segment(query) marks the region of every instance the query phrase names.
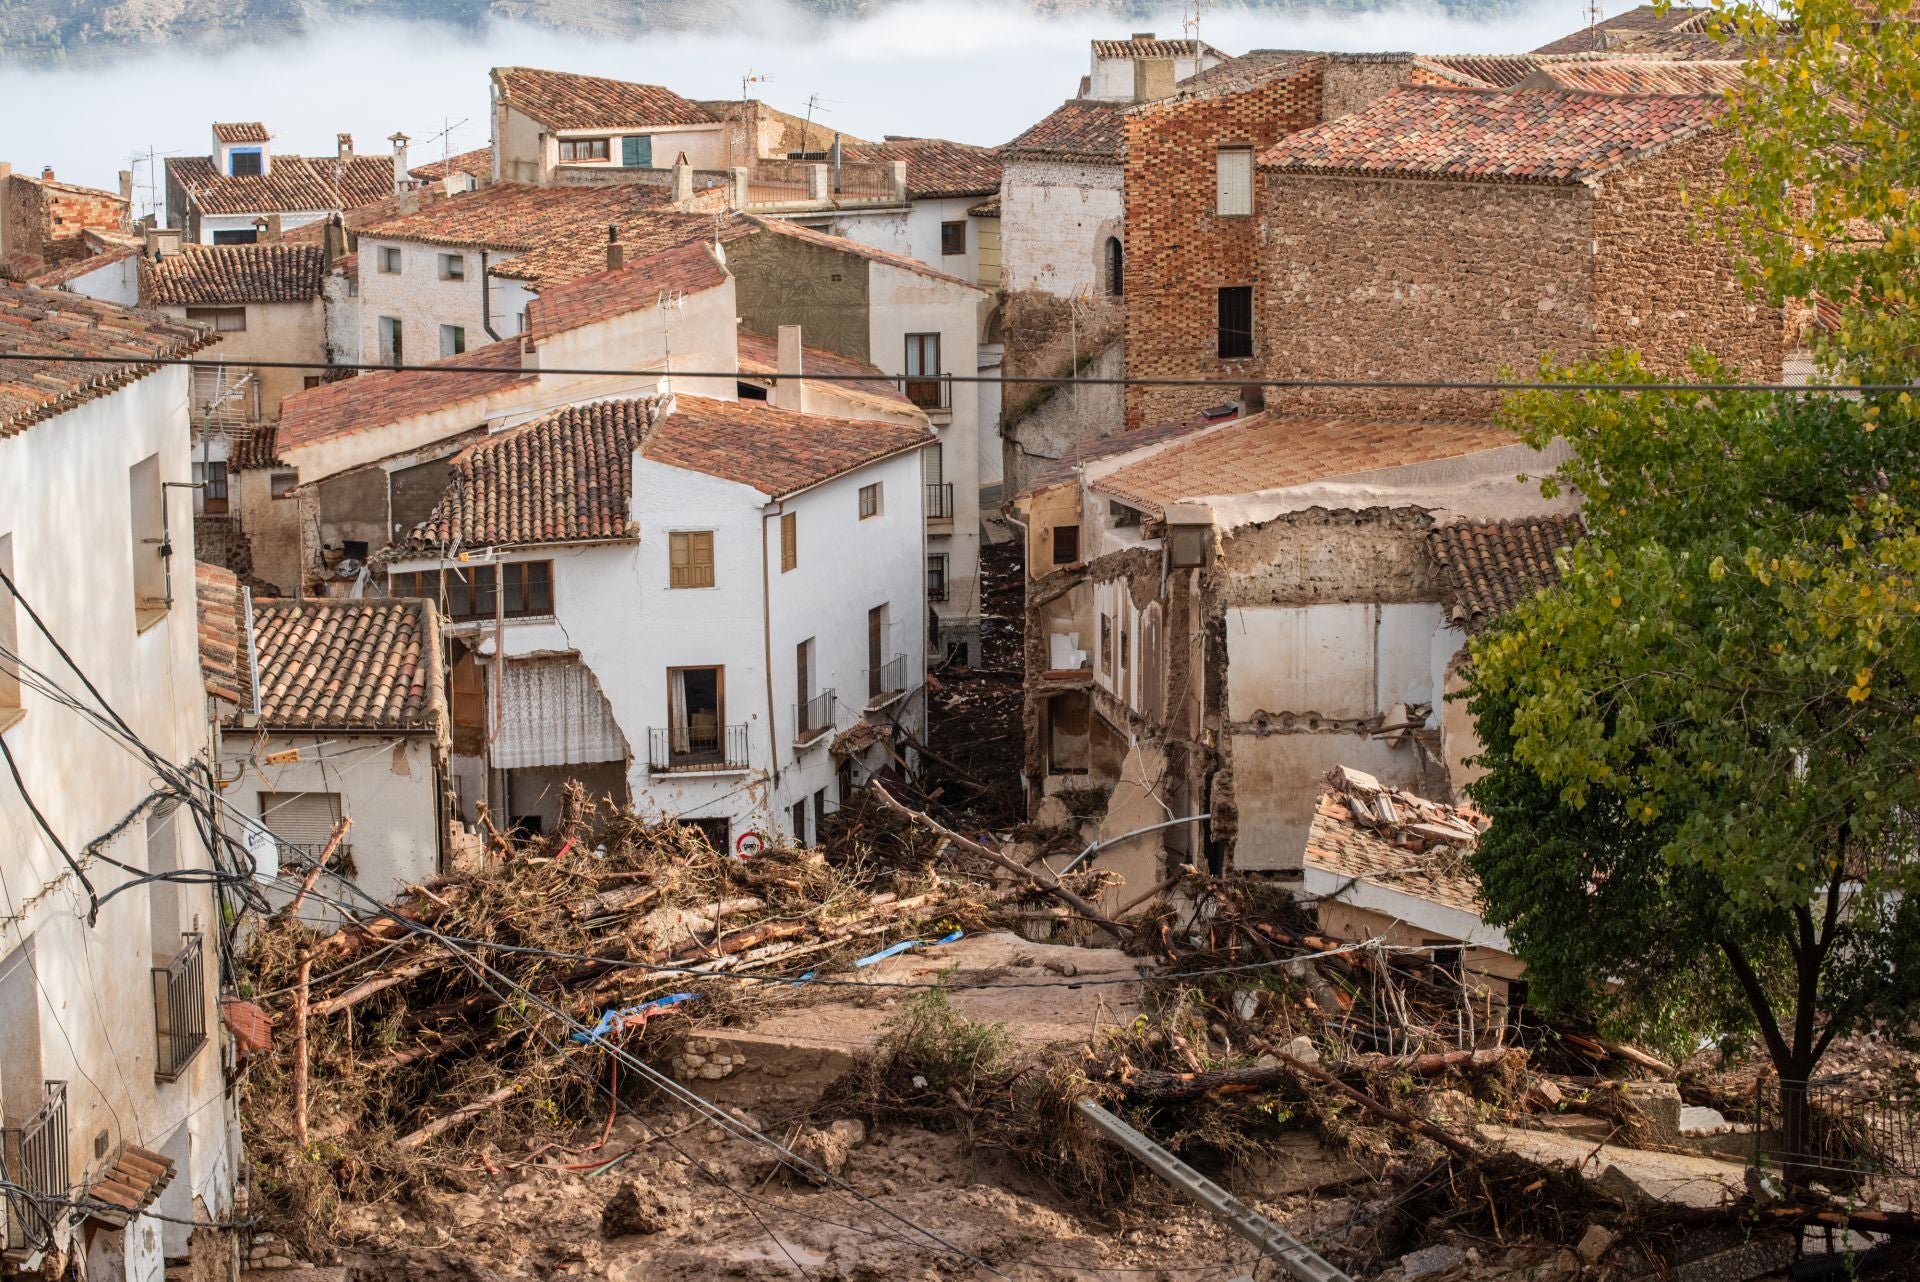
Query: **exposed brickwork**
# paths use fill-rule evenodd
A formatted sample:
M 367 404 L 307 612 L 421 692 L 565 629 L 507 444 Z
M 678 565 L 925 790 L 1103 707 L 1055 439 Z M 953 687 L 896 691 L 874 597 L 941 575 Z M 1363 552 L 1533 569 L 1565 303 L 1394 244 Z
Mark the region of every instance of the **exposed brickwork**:
M 113 193 L 54 181 L 39 180 L 16 174 L 0 180 L 0 225 L 5 228 L 9 254 L 40 261 L 33 274 L 87 257 L 91 251 L 83 236 L 89 230 L 124 234 L 129 228 L 129 203 Z
M 1230 217 L 1217 214 L 1216 149 L 1244 145 L 1259 153 L 1281 137 L 1319 122 L 1324 64 L 1318 60 L 1286 70 L 1243 92 L 1166 100 L 1135 109 L 1126 116 L 1127 370 L 1131 376 L 1251 378 L 1258 373 L 1258 360 L 1220 360 L 1217 353 L 1217 290 L 1230 286 L 1254 286 L 1257 316 L 1259 213 Z M 1127 426 L 1184 417 L 1194 410 L 1232 398 L 1220 389 L 1128 389 Z
M 1402 85 L 1409 83 L 1458 83 L 1435 75 L 1424 75 L 1416 66 L 1412 56 L 1406 54 L 1329 56 L 1324 72 L 1321 121 L 1333 120 L 1359 110 Z

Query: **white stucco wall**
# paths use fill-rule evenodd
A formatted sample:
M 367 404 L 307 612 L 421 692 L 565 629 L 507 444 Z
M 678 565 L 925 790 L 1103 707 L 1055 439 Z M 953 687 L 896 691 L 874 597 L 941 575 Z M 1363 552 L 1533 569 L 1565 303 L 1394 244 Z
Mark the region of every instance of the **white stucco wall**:
M 62 287 L 70 292 L 129 307 L 137 306 L 139 301 L 139 257 L 135 255 L 109 262 L 68 280 Z
M 481 256 L 478 250 L 448 248 L 421 243 L 363 237 L 357 250 L 360 293 L 360 344 L 369 361 L 381 360 L 380 318 L 391 317 L 400 319 L 406 364 L 419 364 L 441 359 L 441 326 L 464 326 L 467 352 L 497 341 L 487 334 L 483 315 Z M 459 256 L 464 262 L 465 274 L 461 280 L 440 280 L 439 261 L 442 254 Z M 518 332 L 512 312 L 504 315 L 496 305 L 491 318 L 494 328 L 504 339 Z M 399 247 L 401 269 L 397 274 L 380 270 L 382 248 Z M 489 253 L 490 267 L 511 256 Z
M 202 214 L 199 219 L 200 237 L 198 243 L 215 244 L 215 233 L 222 231 L 255 231 L 255 218 L 278 215 L 283 233 L 328 218 L 328 211 L 279 211 L 262 209 L 241 214 L 225 215 Z
M 1105 291 L 1103 249 L 1109 235 L 1124 239 L 1123 167 L 1052 161 L 1009 161 L 1003 174 L 1001 232 L 1004 286 L 1009 290 L 1039 289 L 1062 297 L 1101 294 Z
M 866 245 L 910 257 L 973 283 L 979 283 L 980 258 L 979 219 L 970 218 L 966 210 L 985 200 L 984 196 L 915 199 L 906 209 L 895 207 L 868 212 L 856 209 L 842 210 L 832 216 L 833 233 Z M 966 252 L 955 256 L 942 253 L 942 224 L 956 221 L 967 225 Z M 815 218 L 797 217 L 794 221 L 813 223 Z
M 187 369 L 169 367 L 0 441 L 0 540 L 10 540 L 11 576 L 52 632 L 144 742 L 174 763 L 185 763 L 209 746 L 197 648 L 191 504 L 186 490 L 167 490 L 167 525 L 174 549 L 171 605 L 155 623 L 136 629 L 129 468 L 157 454 L 163 481 L 188 481 Z M 211 894 L 201 886 L 168 885 L 181 927 L 208 933 L 206 1010 L 210 1039 L 175 1083 L 155 1082 L 156 1039 L 150 968 L 154 960 L 148 888 L 121 893 L 89 925 L 86 900 L 9 779 L 0 784 L 0 971 L 28 975 L 37 998 L 37 1028 L 6 1027 L 9 1075 L 67 1082 L 71 1172 L 77 1180 L 93 1161 L 94 1135 L 161 1150 L 185 1127 L 188 1160 L 180 1176 L 217 1219 L 231 1212 L 232 1149 L 223 1094 L 211 933 L 220 925 Z M 27 690 L 24 717 L 3 733 L 33 797 L 50 825 L 75 852 L 116 826 L 150 794 L 152 770 L 70 710 Z M 16 614 L 22 657 L 76 690 L 80 683 L 47 640 L 20 611 Z M 186 813 L 159 830 L 179 868 L 210 865 Z M 137 819 L 102 852 L 139 869 L 150 866 L 144 819 Z M 96 861 L 88 873 L 102 894 L 132 875 Z M 31 1098 L 3 1101 L 10 1121 L 38 1106 Z M 38 1066 L 20 1061 L 38 1040 Z M 130 1230 L 139 1243 L 150 1226 L 143 1221 Z

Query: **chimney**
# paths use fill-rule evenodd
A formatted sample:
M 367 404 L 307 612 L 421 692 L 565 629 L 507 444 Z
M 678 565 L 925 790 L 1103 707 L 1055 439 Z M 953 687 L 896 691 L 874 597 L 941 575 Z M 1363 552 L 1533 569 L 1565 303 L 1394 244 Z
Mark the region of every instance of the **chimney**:
M 348 241 L 342 218 L 338 213 L 329 219 L 323 234 L 323 258 L 325 269 L 330 270 L 348 254 Z
M 750 187 L 749 168 L 742 166 L 737 166 L 730 169 L 731 185 L 731 208 L 744 211 L 748 208 Z
M 673 167 L 673 201 L 678 204 L 684 204 L 693 200 L 693 177 L 692 168 L 683 152 L 678 158 Z
M 607 271 L 619 271 L 624 265 L 624 249 L 619 239 L 619 228 L 617 223 L 608 225 L 606 256 Z
M 43 166 L 41 177 L 41 181 L 46 182 L 51 182 L 56 181 L 55 170 L 50 166 Z
M 803 388 L 802 327 L 794 323 L 778 327 L 776 370 L 778 374 L 769 398 L 775 408 L 803 413 Z
M 895 160 L 890 162 L 890 184 L 895 202 L 903 204 L 908 201 L 908 162 L 904 160 Z
M 151 226 L 145 230 L 145 247 L 149 256 L 156 261 L 179 252 L 182 235 L 181 229 L 165 227 Z
M 399 132 L 389 136 L 393 154 L 393 173 L 394 193 L 398 195 L 407 189 L 410 181 L 408 175 L 408 150 L 409 136 Z
M 1132 40 L 1139 41 L 1152 41 L 1156 39 L 1155 33 L 1150 31 L 1146 32 L 1136 32 L 1131 33 Z
M 131 205 L 133 198 L 133 176 L 131 170 L 122 170 L 117 172 L 118 186 L 118 192 L 121 200 Z
M 336 140 L 337 159 L 346 160 L 353 158 L 353 141 L 351 133 L 337 133 Z
M 282 215 L 275 213 L 266 215 L 263 220 L 265 225 L 259 240 L 268 243 L 279 243 L 283 237 Z

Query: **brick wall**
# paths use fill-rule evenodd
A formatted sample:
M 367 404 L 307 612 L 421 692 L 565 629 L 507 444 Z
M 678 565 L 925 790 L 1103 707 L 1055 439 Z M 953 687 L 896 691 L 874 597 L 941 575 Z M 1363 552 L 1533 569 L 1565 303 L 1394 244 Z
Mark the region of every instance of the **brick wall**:
M 1748 378 L 1777 380 L 1791 325 L 1780 312 L 1749 295 L 1735 279 L 1733 260 L 1721 242 L 1694 226 L 1704 205 L 1700 194 L 1719 185 L 1731 136 L 1720 129 L 1679 143 L 1602 179 L 1594 213 L 1594 236 L 1598 245 L 1594 276 L 1596 348 L 1631 347 L 1642 350 L 1651 369 L 1668 374 L 1685 374 L 1689 348 L 1700 345 L 1738 366 Z
M 1590 350 L 1592 309 L 1591 194 L 1586 188 L 1468 182 L 1439 182 L 1262 173 L 1258 206 L 1267 231 L 1255 337 L 1264 368 L 1274 377 L 1401 380 L 1494 378 L 1507 366 L 1528 374 L 1545 350 L 1569 356 Z M 1268 404 L 1306 412 L 1366 414 L 1384 418 L 1473 417 L 1492 411 L 1492 394 L 1383 391 L 1361 393 L 1329 390 L 1277 393 Z
M 39 258 L 47 269 L 88 256 L 88 251 L 81 234 L 88 229 L 124 233 L 129 227 L 129 205 L 115 194 L 49 186 L 22 175 L 11 175 L 4 183 L 4 192 L 0 194 L 0 222 L 6 227 L 7 251 Z
M 1136 109 L 1126 117 L 1126 334 L 1128 374 L 1141 377 L 1199 377 L 1254 380 L 1258 360 L 1221 361 L 1217 355 L 1217 290 L 1227 286 L 1254 286 L 1257 317 L 1259 213 L 1257 183 L 1254 215 L 1237 217 L 1217 215 L 1215 150 L 1245 144 L 1258 152 L 1284 136 L 1320 121 L 1322 68 L 1317 64 L 1239 92 L 1189 99 L 1171 99 Z M 1133 427 L 1184 417 L 1197 409 L 1234 398 L 1233 388 L 1169 389 L 1129 388 L 1126 425 Z

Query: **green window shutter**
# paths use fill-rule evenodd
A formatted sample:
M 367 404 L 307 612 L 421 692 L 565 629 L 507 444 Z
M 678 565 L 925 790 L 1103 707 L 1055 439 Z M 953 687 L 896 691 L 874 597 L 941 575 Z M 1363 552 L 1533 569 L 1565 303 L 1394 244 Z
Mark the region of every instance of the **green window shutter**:
M 632 167 L 651 167 L 651 136 L 627 136 L 622 138 L 622 165 Z

